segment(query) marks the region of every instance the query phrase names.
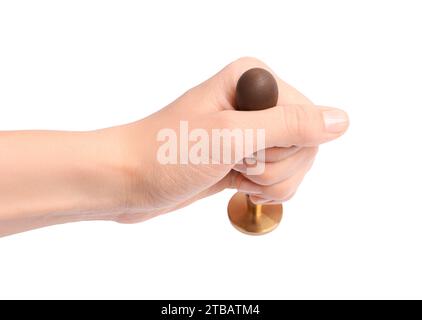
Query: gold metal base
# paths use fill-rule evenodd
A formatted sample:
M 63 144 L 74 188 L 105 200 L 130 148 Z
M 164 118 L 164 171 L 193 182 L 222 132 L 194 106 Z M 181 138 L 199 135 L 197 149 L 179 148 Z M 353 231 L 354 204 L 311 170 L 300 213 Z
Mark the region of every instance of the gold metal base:
M 281 204 L 273 205 L 256 205 L 251 202 L 248 195 L 243 193 L 237 192 L 231 199 L 228 205 L 228 216 L 233 226 L 241 232 L 251 235 L 261 235 L 270 232 L 276 228 L 280 222 L 283 214 L 283 207 Z

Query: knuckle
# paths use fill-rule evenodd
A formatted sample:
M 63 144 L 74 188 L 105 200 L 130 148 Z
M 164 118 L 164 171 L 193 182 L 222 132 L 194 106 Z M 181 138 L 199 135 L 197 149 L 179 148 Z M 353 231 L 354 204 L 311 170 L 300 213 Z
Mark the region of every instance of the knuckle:
M 318 149 L 318 146 L 314 146 L 316 147 L 311 147 L 310 149 L 310 153 L 311 157 L 315 157 L 317 155 L 319 147 Z
M 286 133 L 291 139 L 294 143 L 299 145 L 304 144 L 315 139 L 315 131 L 313 128 L 309 113 L 305 107 L 300 105 L 291 105 L 282 107 L 284 126 Z
M 289 186 L 284 183 L 282 183 L 275 186 L 271 187 L 268 188 L 267 193 L 269 197 L 271 197 L 272 200 L 277 201 L 285 201 L 285 200 L 291 193 L 292 192 Z
M 218 127 L 224 129 L 229 129 L 236 128 L 238 127 L 237 122 L 237 118 L 235 114 L 230 110 L 226 110 L 226 111 L 219 112 L 216 114 L 216 118 L 217 118 L 215 123 L 218 123 Z M 210 118 L 208 118 L 209 122 Z
M 280 194 L 276 197 L 276 201 L 281 201 L 279 202 L 285 201 L 287 200 L 290 194 L 291 193 L 286 192 L 281 194 Z
M 295 195 L 296 191 L 295 189 L 294 191 L 293 191 L 285 197 L 282 201 L 287 201 L 289 200 Z

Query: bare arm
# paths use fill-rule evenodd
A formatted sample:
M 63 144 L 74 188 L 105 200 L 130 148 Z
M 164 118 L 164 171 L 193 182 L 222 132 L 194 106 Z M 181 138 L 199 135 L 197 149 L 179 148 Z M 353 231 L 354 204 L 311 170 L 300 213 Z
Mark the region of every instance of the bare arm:
M 241 112 L 234 110 L 232 103 L 237 81 L 245 71 L 255 67 L 267 68 L 261 61 L 250 58 L 243 58 L 232 63 L 208 80 L 190 90 L 165 108 L 142 120 L 127 125 L 90 132 L 27 131 L 11 132 L 0 132 L 0 236 L 6 235 L 48 225 L 83 220 L 112 220 L 124 223 L 134 223 L 183 207 L 201 198 L 209 196 L 227 188 L 234 188 L 252 195 L 251 200 L 257 203 L 276 204 L 290 199 L 311 167 L 318 149 L 318 145 L 340 137 L 348 128 L 348 117 L 344 111 L 334 108 L 314 106 L 308 99 L 277 77 L 280 94 L 275 107 L 261 111 Z M 200 128 L 206 135 L 214 129 L 251 130 L 265 129 L 265 158 L 255 159 L 266 167 L 259 175 L 249 175 L 241 160 L 245 158 L 256 157 L 258 145 L 251 142 L 250 148 L 242 148 L 244 152 L 230 161 L 195 162 L 167 164 L 156 160 L 162 143 L 156 138 L 163 128 L 177 135 L 182 121 L 189 124 L 189 128 Z M 176 137 L 171 146 L 178 152 L 177 141 L 182 140 Z M 230 145 L 231 150 L 237 150 L 236 145 Z M 204 154 L 211 151 L 205 147 Z M 210 160 L 209 154 L 203 159 Z
M 127 188 L 122 168 L 120 166 L 119 153 L 107 130 L 86 132 L 28 131 L 0 132 L 0 236 L 27 230 L 48 225 L 73 221 L 101 219 L 111 219 L 114 213 L 122 208 L 124 201 L 124 193 Z

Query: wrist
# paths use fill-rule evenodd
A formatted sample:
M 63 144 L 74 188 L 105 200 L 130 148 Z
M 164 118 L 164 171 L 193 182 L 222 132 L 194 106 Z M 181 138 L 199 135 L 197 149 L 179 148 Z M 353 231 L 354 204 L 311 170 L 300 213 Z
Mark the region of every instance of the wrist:
M 148 170 L 151 170 L 152 164 L 150 154 L 154 154 L 152 141 L 155 139 L 155 131 L 144 119 L 133 123 L 90 132 L 92 143 L 97 149 L 93 158 L 90 162 L 90 168 L 103 168 L 95 178 L 95 185 L 102 185 L 104 193 L 96 199 L 95 207 L 99 210 L 94 214 L 100 219 L 114 220 L 121 222 L 135 213 L 143 213 L 147 216 L 154 211 L 147 202 L 149 190 L 151 183 L 151 175 Z M 148 140 L 150 143 L 143 143 Z
M 125 127 L 117 127 L 93 131 L 84 133 L 83 139 L 80 143 L 84 145 L 82 155 L 85 160 L 82 166 L 75 165 L 71 170 L 77 178 L 76 194 L 80 194 L 81 198 L 80 207 L 75 209 L 76 214 L 80 216 L 81 220 L 114 220 L 121 214 L 130 209 L 129 201 L 133 170 L 132 166 L 128 161 L 128 156 L 126 148 L 125 133 Z

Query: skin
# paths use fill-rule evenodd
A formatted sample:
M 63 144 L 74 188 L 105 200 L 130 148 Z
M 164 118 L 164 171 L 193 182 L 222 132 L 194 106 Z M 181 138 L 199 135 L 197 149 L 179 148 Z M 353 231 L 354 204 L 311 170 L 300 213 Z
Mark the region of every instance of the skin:
M 89 220 L 110 220 L 122 223 L 136 223 L 183 207 L 197 200 L 214 194 L 227 188 L 233 188 L 251 194 L 251 199 L 256 203 L 274 204 L 291 198 L 313 163 L 319 145 L 337 138 L 345 132 L 348 126 L 348 115 L 340 109 L 316 106 L 298 91 L 277 77 L 280 95 L 276 107 L 262 111 L 242 112 L 233 110 L 236 82 L 244 71 L 254 67 L 265 68 L 272 72 L 263 62 L 253 58 L 242 58 L 230 64 L 210 79 L 191 89 L 169 105 L 146 118 L 130 124 L 88 132 L 24 131 L 0 132 L 0 236 L 6 235 L 55 224 Z M 255 145 L 252 154 L 242 154 L 230 164 L 213 164 L 161 165 L 155 157 L 160 144 L 157 140 L 157 132 L 163 128 L 173 128 L 177 133 L 180 120 L 189 121 L 189 128 L 202 128 L 210 132 L 214 128 L 265 129 L 266 141 L 265 160 L 258 155 Z M 246 157 L 265 162 L 264 174 L 248 177 Z

